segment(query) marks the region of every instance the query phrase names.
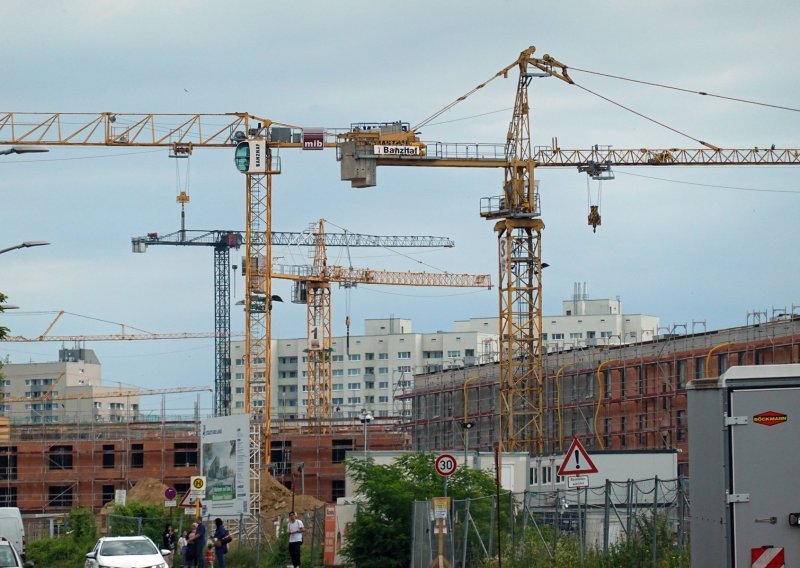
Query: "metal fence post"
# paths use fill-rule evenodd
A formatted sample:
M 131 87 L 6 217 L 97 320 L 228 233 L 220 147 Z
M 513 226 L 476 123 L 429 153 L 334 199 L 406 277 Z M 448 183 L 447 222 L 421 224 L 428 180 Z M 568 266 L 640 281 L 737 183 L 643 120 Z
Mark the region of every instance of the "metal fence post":
M 654 483 L 653 511 L 652 518 L 652 552 L 651 550 L 652 564 L 653 568 L 656 568 L 657 564 L 657 537 L 658 529 L 657 525 L 658 521 L 658 489 L 659 481 L 658 476 L 655 476 Z
M 611 499 L 610 494 L 611 488 L 611 484 L 610 480 L 606 479 L 605 488 L 604 518 L 604 540 L 603 549 L 604 553 L 608 553 L 610 526 L 610 511 Z

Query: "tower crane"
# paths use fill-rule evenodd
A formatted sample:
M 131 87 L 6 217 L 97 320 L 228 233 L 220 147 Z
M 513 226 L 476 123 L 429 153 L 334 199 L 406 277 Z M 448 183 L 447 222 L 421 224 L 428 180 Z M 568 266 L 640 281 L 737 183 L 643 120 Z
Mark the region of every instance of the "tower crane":
M 160 147 L 168 149 L 171 157 L 187 157 L 197 148 L 243 149 L 243 155 L 235 161 L 243 166 L 242 172 L 246 174 L 245 249 L 246 264 L 264 258 L 267 267 L 271 265 L 272 199 L 272 177 L 281 173 L 279 150 L 285 148 L 316 150 L 336 147 L 336 141 L 331 135 L 319 129 L 304 129 L 258 117 L 245 112 L 217 114 L 119 113 L 111 112 L 89 113 L 24 113 L 0 111 L 0 144 L 24 146 L 113 147 Z M 248 269 L 245 273 L 245 289 L 248 297 L 255 295 L 267 299 L 262 309 L 254 309 L 251 302 L 245 302 L 245 411 L 250 414 L 250 391 L 262 384 L 268 398 L 270 391 L 270 341 L 271 273 Z M 262 454 L 269 460 L 271 429 L 269 398 L 260 424 L 251 423 L 250 440 L 250 496 L 249 512 L 252 518 L 260 512 Z M 258 377 L 253 363 L 257 361 L 265 361 L 265 372 Z M 252 165 L 248 151 L 251 142 L 257 150 Z
M 520 53 L 519 57 L 487 80 L 413 128 L 407 123 L 353 123 L 349 132 L 340 135 L 340 146 L 337 157 L 341 163 L 341 177 L 355 187 L 376 186 L 376 166 L 394 166 L 504 168 L 502 195 L 481 200 L 480 216 L 493 221 L 498 240 L 500 324 L 499 403 L 498 413 L 500 420 L 499 442 L 501 450 L 543 454 L 543 370 L 541 233 L 545 226 L 540 212 L 538 182 L 534 177 L 535 169 L 545 167 L 574 167 L 595 179 L 608 179 L 607 174 L 611 166 L 674 166 L 800 165 L 800 149 L 721 148 L 700 140 L 700 148 L 618 149 L 596 145 L 589 149 L 561 149 L 554 140 L 552 147 L 531 148 L 530 108 L 527 88 L 534 77 L 554 77 L 568 84 L 574 84 L 566 65 L 548 55 L 534 57 L 535 47 L 531 46 Z M 426 143 L 419 139 L 419 129 L 498 77 L 505 77 L 516 68 L 518 73 L 515 101 L 505 144 L 470 144 Z M 600 223 L 599 210 L 591 208 L 588 223 L 595 227 Z
M 202 246 L 213 247 L 214 251 L 215 391 L 214 398 L 214 416 L 230 414 L 232 396 L 230 369 L 231 350 L 230 305 L 230 250 L 240 248 L 244 241 L 244 232 L 235 230 L 182 230 L 163 235 L 151 232 L 144 236 L 132 238 L 132 252 L 141 253 L 146 252 L 148 246 L 162 245 L 179 246 Z M 339 233 L 325 233 L 323 246 L 372 247 L 454 247 L 453 241 L 444 237 L 422 236 L 380 236 L 343 232 Z M 318 236 L 309 232 L 275 232 L 271 233 L 271 246 L 314 246 L 318 241 Z M 263 234 L 255 234 L 256 241 L 263 239 Z M 257 306 L 251 306 L 263 310 L 263 301 Z
M 313 234 L 315 247 L 313 266 L 273 266 L 272 278 L 295 280 L 295 302 L 307 304 L 307 331 L 308 335 L 307 382 L 309 425 L 315 431 L 323 433 L 326 422 L 331 416 L 332 380 L 331 354 L 332 350 L 331 302 L 331 283 L 336 282 L 349 287 L 359 284 L 376 284 L 422 286 L 475 287 L 491 288 L 490 275 L 455 274 L 443 273 L 397 272 L 328 265 L 326 246 L 328 242 L 324 219 L 320 219 Z M 406 239 L 409 237 L 385 237 L 389 239 Z

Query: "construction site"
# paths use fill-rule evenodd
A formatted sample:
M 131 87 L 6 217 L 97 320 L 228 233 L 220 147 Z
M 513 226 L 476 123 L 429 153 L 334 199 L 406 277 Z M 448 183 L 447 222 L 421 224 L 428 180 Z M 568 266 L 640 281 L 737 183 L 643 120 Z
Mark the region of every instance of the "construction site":
M 546 144 L 535 144 L 531 121 L 534 105 L 528 91 L 535 80 L 547 78 L 561 88 L 580 88 L 568 64 L 531 46 L 510 56 L 491 76 L 422 121 L 351 122 L 348 128 L 303 127 L 247 112 L 198 113 L 118 112 L 0 112 L 0 144 L 24 151 L 138 149 L 161 150 L 177 163 L 204 152 L 226 152 L 238 171 L 245 206 L 243 228 L 196 230 L 185 227 L 188 191 L 179 190 L 180 230 L 130 238 L 134 253 L 159 245 L 212 248 L 214 345 L 213 385 L 135 389 L 101 385 L 98 361 L 84 343 L 96 340 L 159 340 L 167 335 L 127 332 L 124 337 L 51 334 L 55 321 L 39 336 L 4 333 L 14 343 L 75 340 L 75 349 L 63 349 L 58 364 L 6 366 L 0 428 L 0 506 L 18 507 L 26 515 L 60 515 L 79 505 L 98 512 L 121 491 L 153 478 L 181 495 L 190 492 L 190 477 L 205 474 L 203 420 L 246 415 L 249 501 L 239 529 L 249 535 L 249 520 L 286 512 L 286 495 L 309 497 L 309 506 L 353 497 L 346 494 L 346 458 L 384 451 L 451 452 L 457 453 L 494 452 L 544 458 L 560 456 L 575 438 L 590 452 L 676 450 L 679 476 L 691 475 L 688 449 L 687 386 L 696 380 L 717 377 L 734 366 L 800 363 L 800 308 L 748 313 L 747 325 L 709 331 L 704 322 L 645 330 L 657 317 L 639 313 L 638 326 L 614 328 L 598 315 L 596 327 L 546 332 L 543 295 L 554 293 L 543 285 L 543 233 L 545 226 L 540 173 L 568 168 L 579 173 L 589 196 L 583 230 L 603 229 L 600 203 L 590 188 L 614 179 L 616 169 L 726 168 L 748 166 L 793 168 L 800 165 L 800 150 L 782 145 L 723 147 L 671 129 L 692 140 L 690 146 L 632 144 L 623 148 L 595 144 L 566 148 L 554 137 Z M 422 235 L 375 235 L 331 230 L 323 217 L 303 231 L 281 232 L 274 227 L 281 213 L 272 195 L 289 153 L 319 152 L 337 162 L 340 181 L 355 189 L 379 186 L 379 171 L 429 168 L 500 172 L 491 196 L 482 197 L 475 216 L 487 222 L 486 238 L 494 241 L 496 273 L 373 269 L 352 265 L 349 248 L 418 249 L 452 248 L 452 238 Z M 353 337 L 348 306 L 344 336 L 334 337 L 332 287 L 349 290 L 360 285 L 432 287 L 460 290 L 492 289 L 497 313 L 485 314 L 495 329 L 465 333 L 464 328 L 412 339 L 411 326 L 402 318 L 366 320 L 364 336 Z M 509 77 L 515 86 L 501 143 L 424 141 L 423 130 L 492 83 Z M 304 337 L 277 345 L 273 309 L 285 301 L 305 306 Z M 201 416 L 199 406 L 182 416 L 171 416 L 165 394 L 213 392 L 212 417 Z M 310 262 L 290 265 L 276 255 L 277 246 L 303 246 Z M 142 414 L 140 396 L 162 395 L 161 411 Z M 349 262 L 338 265 L 328 260 L 328 247 L 343 247 Z M 244 331 L 232 330 L 231 312 L 242 308 Z M 607 301 L 608 315 L 623 320 L 619 299 Z M 291 282 L 291 298 L 275 294 L 278 279 Z M 237 275 L 242 276 L 242 299 L 233 298 Z M 289 491 L 271 497 L 275 481 Z

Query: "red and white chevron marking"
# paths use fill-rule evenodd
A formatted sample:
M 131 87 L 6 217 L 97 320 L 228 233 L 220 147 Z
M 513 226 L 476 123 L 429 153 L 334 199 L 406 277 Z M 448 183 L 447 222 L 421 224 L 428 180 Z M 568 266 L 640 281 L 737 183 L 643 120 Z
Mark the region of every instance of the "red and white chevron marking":
M 785 568 L 784 555 L 784 549 L 775 547 L 764 547 L 762 548 L 755 548 L 751 549 L 751 564 L 752 568 Z

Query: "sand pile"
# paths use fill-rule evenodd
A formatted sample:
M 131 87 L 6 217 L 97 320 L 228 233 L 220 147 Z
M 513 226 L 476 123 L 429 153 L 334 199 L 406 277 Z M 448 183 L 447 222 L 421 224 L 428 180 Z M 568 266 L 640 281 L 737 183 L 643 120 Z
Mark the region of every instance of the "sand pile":
M 263 473 L 261 480 L 261 509 L 262 515 L 266 517 L 283 516 L 287 515 L 292 509 L 292 492 L 267 473 Z M 325 504 L 312 496 L 296 494 L 294 496 L 294 510 L 299 513 L 309 510 L 313 510 Z

